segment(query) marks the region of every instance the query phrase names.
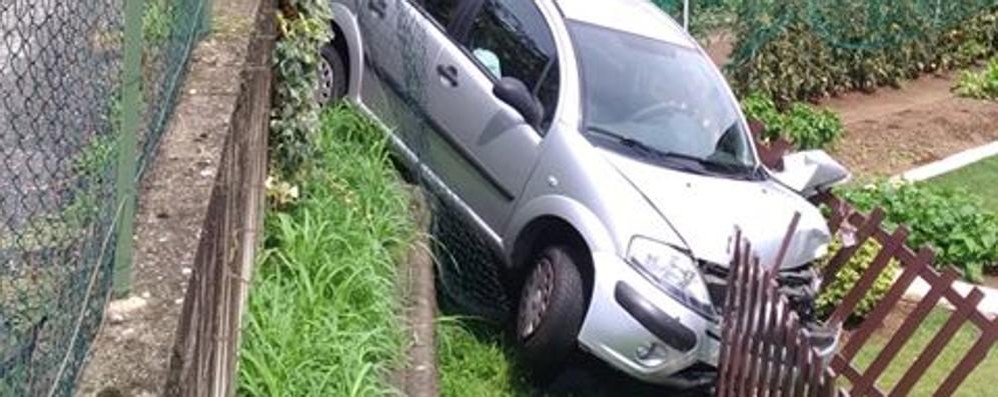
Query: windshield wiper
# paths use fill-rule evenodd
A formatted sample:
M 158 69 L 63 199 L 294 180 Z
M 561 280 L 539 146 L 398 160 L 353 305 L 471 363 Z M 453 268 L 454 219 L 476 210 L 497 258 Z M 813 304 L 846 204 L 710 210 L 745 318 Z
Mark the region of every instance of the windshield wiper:
M 600 135 L 611 138 L 621 145 L 642 154 L 646 157 L 661 162 L 667 163 L 674 168 L 698 174 L 705 174 L 708 172 L 701 163 L 702 159 L 677 153 L 671 153 L 662 151 L 651 146 L 641 141 L 599 126 L 588 126 L 586 130 Z
M 588 126 L 587 130 L 591 132 L 611 138 L 623 146 L 643 152 L 646 155 L 660 155 L 660 152 L 643 142 L 624 135 L 602 127 L 594 126 Z

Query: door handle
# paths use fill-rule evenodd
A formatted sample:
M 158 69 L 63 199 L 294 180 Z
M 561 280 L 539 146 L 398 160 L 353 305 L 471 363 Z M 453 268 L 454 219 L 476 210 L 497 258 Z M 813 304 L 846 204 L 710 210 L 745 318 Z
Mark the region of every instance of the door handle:
M 452 65 L 444 65 L 442 64 L 437 66 L 437 72 L 440 77 L 442 81 L 450 87 L 456 87 L 459 85 L 458 78 L 458 71 L 456 67 Z
M 368 0 L 368 7 L 370 11 L 378 17 L 384 20 L 387 10 L 387 0 Z

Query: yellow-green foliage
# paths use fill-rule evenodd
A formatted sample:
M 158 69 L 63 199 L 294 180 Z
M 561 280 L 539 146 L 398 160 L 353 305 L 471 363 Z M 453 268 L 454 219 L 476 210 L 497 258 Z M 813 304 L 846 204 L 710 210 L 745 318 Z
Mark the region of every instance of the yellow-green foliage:
M 829 316 L 858 282 L 881 249 L 880 243 L 869 239 L 839 271 L 833 283 L 824 287 L 818 297 L 816 303 L 818 314 L 823 318 Z M 884 271 L 875 281 L 872 287 L 855 308 L 850 317 L 855 320 L 865 317 L 884 296 L 890 288 L 895 277 L 900 271 L 900 264 L 896 259 L 892 259 Z M 829 255 L 822 261 L 822 269 L 826 266 L 830 260 L 842 247 L 841 239 L 836 238 L 829 247 Z

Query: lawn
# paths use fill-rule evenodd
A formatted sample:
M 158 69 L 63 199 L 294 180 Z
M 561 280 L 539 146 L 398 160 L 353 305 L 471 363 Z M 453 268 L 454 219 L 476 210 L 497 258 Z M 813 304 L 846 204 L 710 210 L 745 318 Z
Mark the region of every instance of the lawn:
M 408 206 L 409 199 L 388 159 L 382 133 L 349 108 L 340 108 L 325 113 L 321 134 L 316 143 L 322 157 L 304 172 L 300 200 L 285 209 L 269 211 L 266 218 L 265 249 L 258 263 L 251 290 L 248 315 L 245 320 L 239 370 L 239 396 L 378 396 L 399 395 L 388 381 L 389 373 L 403 364 L 406 340 L 403 329 L 402 308 L 397 286 L 397 261 L 411 240 L 414 229 Z
M 948 319 L 951 313 L 943 309 L 934 309 L 918 328 L 912 338 L 907 342 L 898 356 L 890 364 L 885 372 L 878 380 L 878 386 L 884 391 L 890 390 L 900 379 Z M 911 396 L 930 396 L 976 341 L 980 333 L 978 327 L 968 324 L 961 328 L 911 392 Z M 995 395 L 992 383 L 994 374 L 998 374 L 998 347 L 993 346 L 991 352 L 978 367 L 965 381 L 955 395 L 960 396 L 991 396 Z M 866 369 L 888 342 L 893 330 L 885 329 L 877 332 L 867 344 L 857 355 L 852 364 L 861 370 Z
M 980 198 L 986 207 L 993 211 L 998 212 L 998 156 L 994 156 L 941 176 L 931 179 L 925 183 L 936 186 L 963 189 Z

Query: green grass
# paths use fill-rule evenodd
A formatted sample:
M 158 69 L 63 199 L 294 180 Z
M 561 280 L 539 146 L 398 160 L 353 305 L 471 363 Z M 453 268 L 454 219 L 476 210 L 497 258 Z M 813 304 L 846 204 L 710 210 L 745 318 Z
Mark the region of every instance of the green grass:
M 531 396 L 531 389 L 527 381 L 513 363 L 514 359 L 508 353 L 503 343 L 501 333 L 494 325 L 472 319 L 460 318 L 443 318 L 438 321 L 438 355 L 441 396 L 448 397 L 474 396 L 479 397 L 494 397 Z
M 935 309 L 919 326 L 913 336 L 902 348 L 901 352 L 890 364 L 885 372 L 878 380 L 878 386 L 884 391 L 890 390 L 901 378 L 949 318 L 949 311 L 942 309 Z M 930 396 L 956 366 L 980 335 L 979 328 L 968 323 L 959 330 L 911 392 L 911 396 Z M 965 381 L 955 395 L 960 396 L 994 396 L 994 386 L 990 384 L 993 379 L 994 374 L 998 374 L 998 347 L 993 346 L 988 356 Z M 881 331 L 876 334 L 858 354 L 853 363 L 855 367 L 861 370 L 867 368 L 886 345 L 892 332 Z
M 382 133 L 351 109 L 339 108 L 324 114 L 322 131 L 316 143 L 322 157 L 303 174 L 300 200 L 285 212 L 269 211 L 266 221 L 266 243 L 255 273 L 243 333 L 238 394 L 244 396 L 381 396 L 398 394 L 389 381 L 390 372 L 403 365 L 406 340 L 403 329 L 402 306 L 396 283 L 398 272 L 396 263 L 413 236 L 414 228 L 408 207 L 409 199 L 388 159 Z
M 949 188 L 962 188 L 980 198 L 986 207 L 993 211 L 998 212 L 998 156 L 994 156 L 968 166 L 932 179 L 924 183 L 932 185 Z

